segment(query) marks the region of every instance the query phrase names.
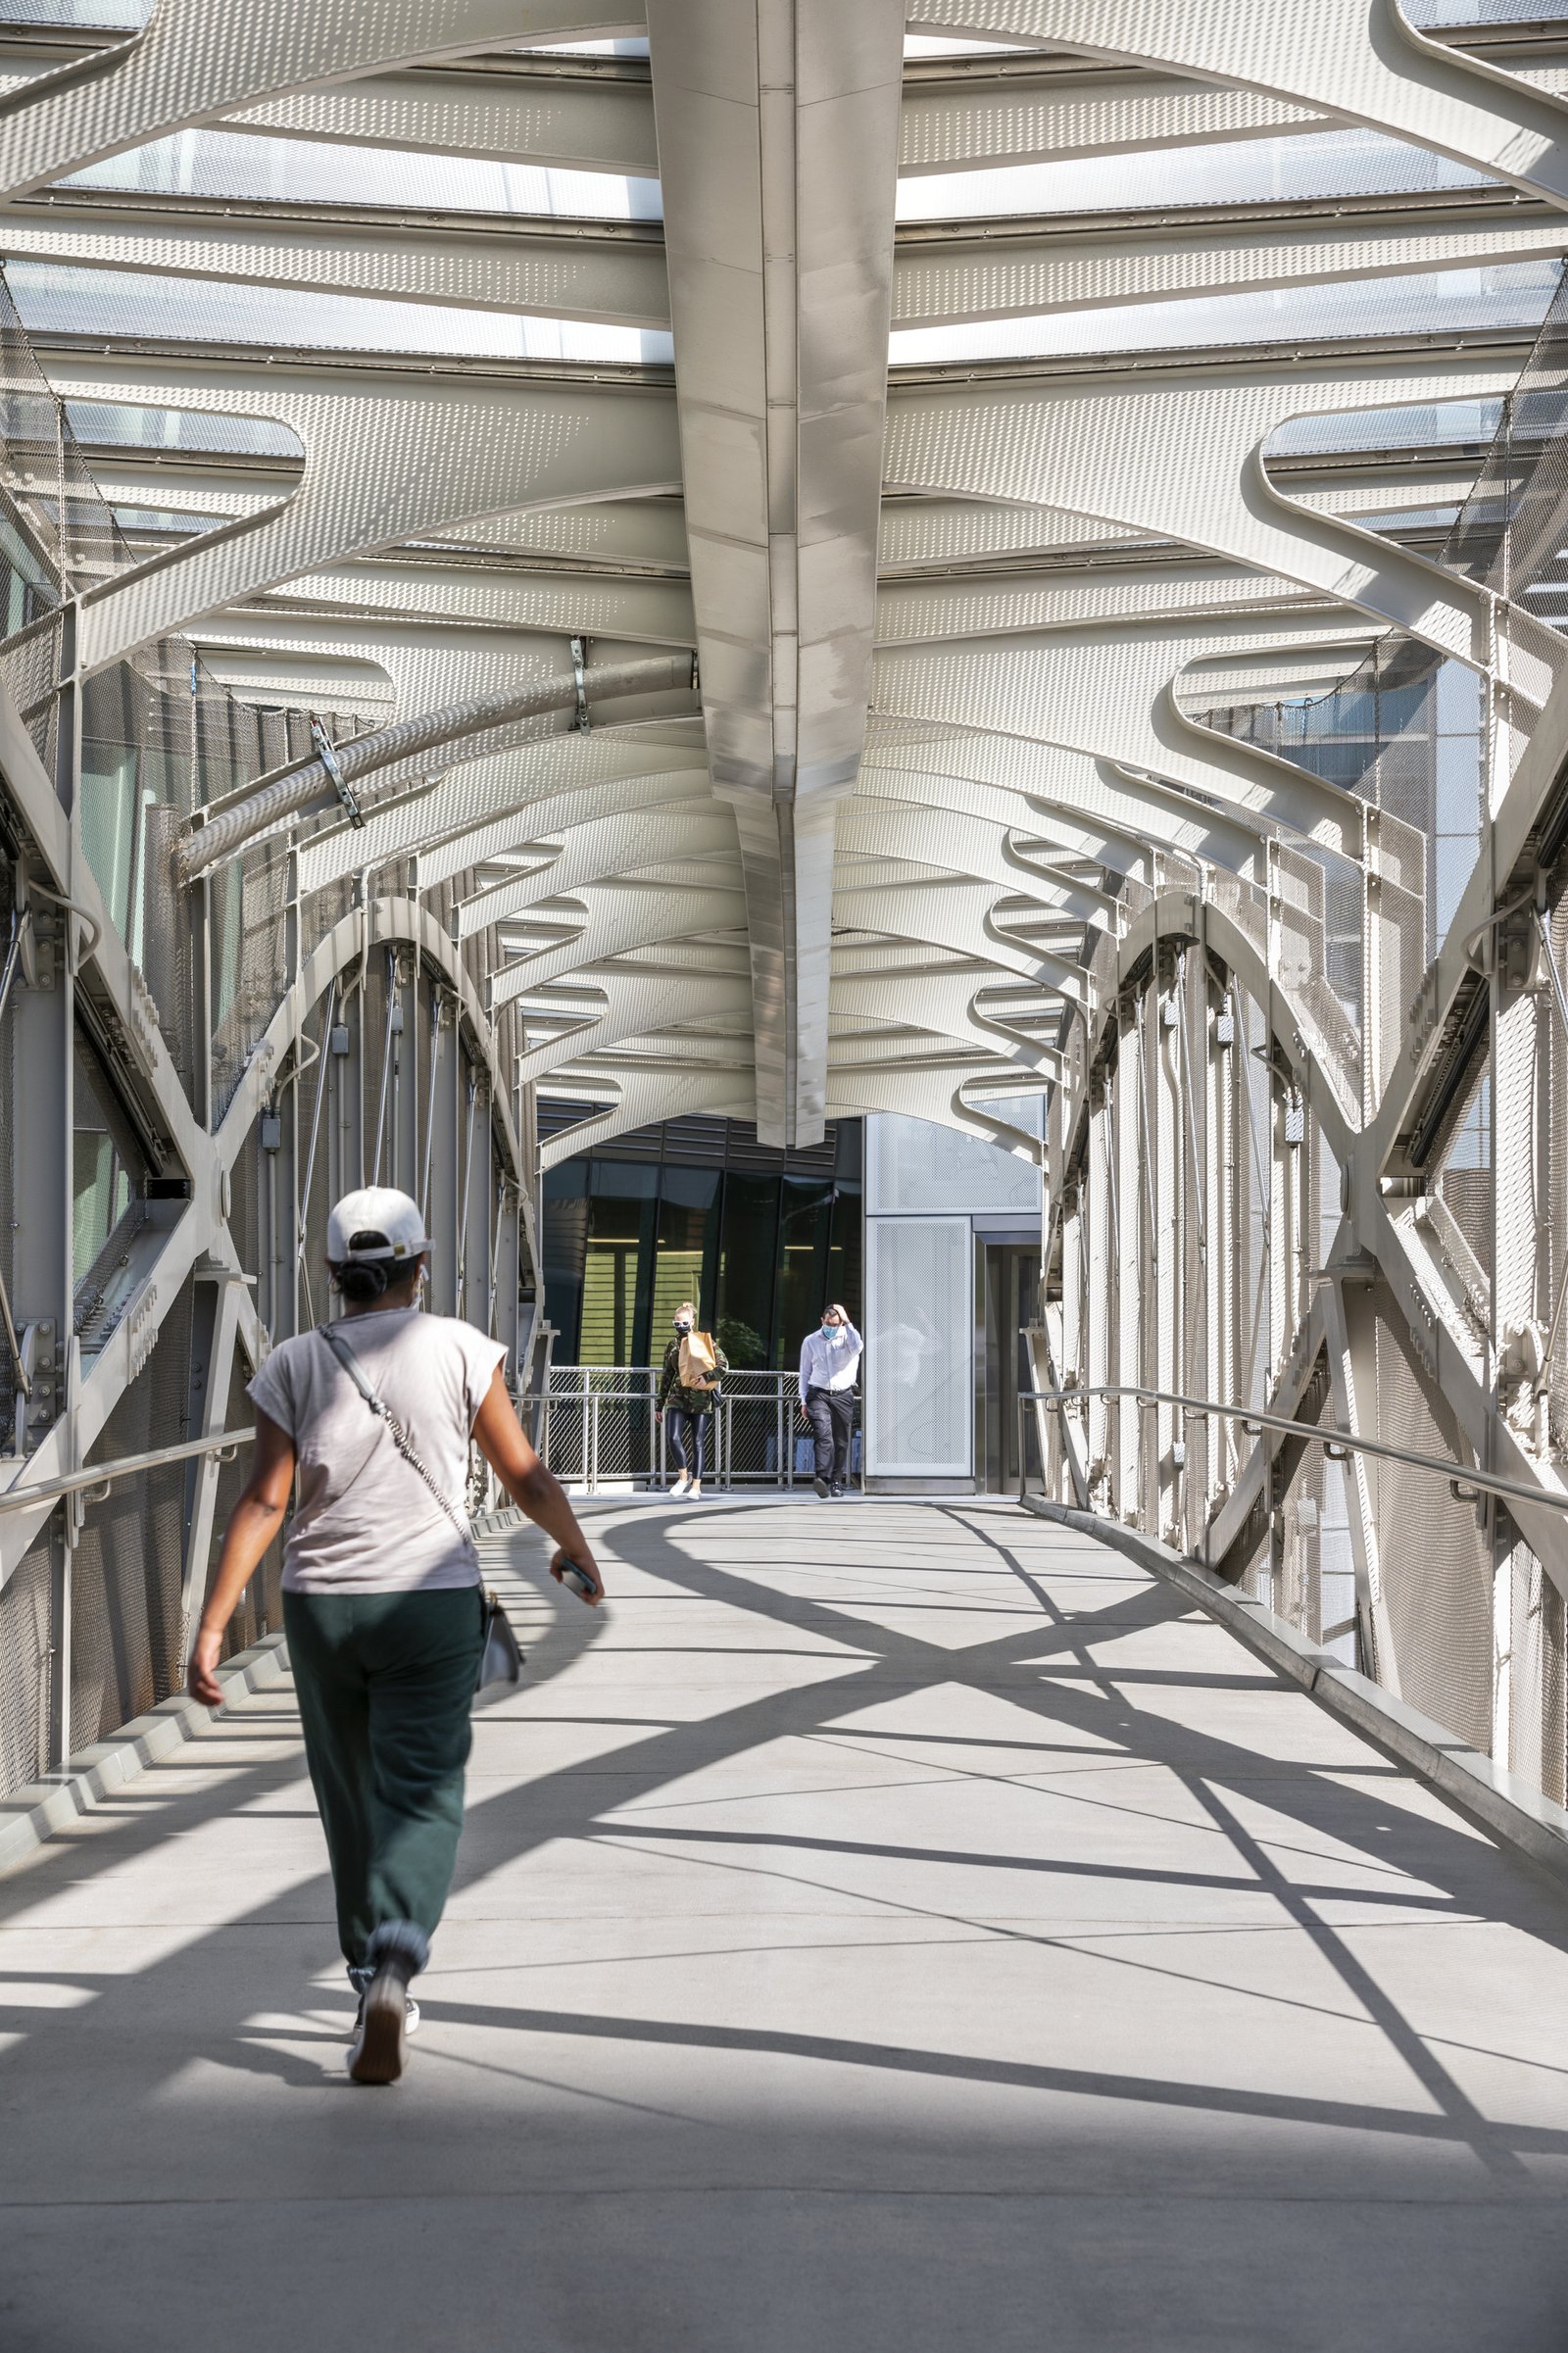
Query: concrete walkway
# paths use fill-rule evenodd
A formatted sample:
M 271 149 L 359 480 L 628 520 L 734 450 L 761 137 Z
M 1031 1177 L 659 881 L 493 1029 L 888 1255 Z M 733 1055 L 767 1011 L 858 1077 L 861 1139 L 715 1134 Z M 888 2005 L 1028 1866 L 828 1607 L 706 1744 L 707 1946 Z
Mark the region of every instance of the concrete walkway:
M 481 1717 L 459 1885 L 423 1992 L 427 2017 L 402 2086 L 364 2092 L 342 2075 L 348 1993 L 336 1967 L 321 1846 L 287 1692 L 257 1696 L 0 1887 L 0 2342 L 12 2353 L 143 2353 L 200 2339 L 231 2353 L 914 2353 L 1350 2348 L 1532 2352 L 1568 2343 L 1568 1902 L 1118 1555 L 1003 1504 L 834 1506 L 601 1506 L 592 1522 L 614 1600 L 601 1619 L 540 1589 L 533 1535 L 491 1547 L 532 1649 L 526 1688 Z

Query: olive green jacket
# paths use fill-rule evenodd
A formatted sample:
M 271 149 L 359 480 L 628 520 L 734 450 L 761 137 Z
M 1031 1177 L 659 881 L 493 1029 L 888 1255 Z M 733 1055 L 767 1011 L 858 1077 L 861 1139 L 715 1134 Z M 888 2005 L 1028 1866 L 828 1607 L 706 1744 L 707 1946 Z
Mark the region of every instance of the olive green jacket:
M 665 1348 L 662 1376 L 656 1401 L 659 1411 L 668 1409 L 686 1413 L 706 1413 L 712 1409 L 714 1398 L 713 1391 L 687 1388 L 679 1380 L 680 1341 L 678 1337 Z M 714 1341 L 712 1345 L 716 1371 L 720 1376 L 729 1369 L 727 1358 Z

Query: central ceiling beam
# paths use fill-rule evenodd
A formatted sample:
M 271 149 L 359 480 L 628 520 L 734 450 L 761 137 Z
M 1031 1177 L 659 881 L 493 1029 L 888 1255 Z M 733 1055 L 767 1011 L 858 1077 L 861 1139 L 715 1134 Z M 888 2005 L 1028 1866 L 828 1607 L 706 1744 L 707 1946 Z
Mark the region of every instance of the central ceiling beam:
M 904 38 L 903 0 L 863 0 L 851 11 L 831 0 L 651 0 L 649 21 L 694 600 L 713 787 L 736 810 L 746 880 L 757 1044 L 757 1122 L 763 1141 L 788 1147 L 819 1140 L 825 1115 L 834 803 L 855 785 L 865 731 L 876 601 L 876 562 Z

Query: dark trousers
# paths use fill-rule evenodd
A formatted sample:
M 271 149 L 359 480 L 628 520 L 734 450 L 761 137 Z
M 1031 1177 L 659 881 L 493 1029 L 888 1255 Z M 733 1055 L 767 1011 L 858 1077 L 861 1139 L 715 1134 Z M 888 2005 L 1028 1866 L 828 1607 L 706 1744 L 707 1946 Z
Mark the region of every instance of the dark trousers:
M 694 1412 L 672 1409 L 665 1415 L 669 1445 L 680 1471 L 690 1470 L 694 1478 L 700 1483 L 705 1474 L 706 1440 L 710 1411 Z
M 476 1588 L 362 1594 L 284 1593 L 284 1622 L 312 1781 L 326 1834 L 342 1950 L 351 1967 L 363 1967 L 390 1943 L 412 1952 L 421 1968 L 450 1887 L 463 1820 L 464 1777 L 471 1742 L 470 1714 L 482 1643 L 484 1610 L 481 1591 Z
M 815 1386 L 808 1391 L 805 1409 L 814 1435 L 814 1476 L 840 1486 L 847 1485 L 854 1416 L 854 1397 L 850 1389 L 834 1391 Z

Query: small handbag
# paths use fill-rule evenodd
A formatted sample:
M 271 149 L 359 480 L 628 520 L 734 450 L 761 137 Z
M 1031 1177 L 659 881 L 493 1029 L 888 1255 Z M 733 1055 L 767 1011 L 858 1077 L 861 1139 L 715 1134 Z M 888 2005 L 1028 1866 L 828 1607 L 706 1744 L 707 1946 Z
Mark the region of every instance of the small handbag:
M 500 1684 L 514 1686 L 521 1680 L 524 1658 L 506 1611 L 496 1592 L 488 1590 L 485 1594 L 485 1625 L 483 1644 L 475 1688 L 478 1691 Z
M 435 1481 L 397 1416 L 374 1390 L 359 1361 L 340 1334 L 324 1324 L 318 1329 L 375 1416 L 384 1424 L 399 1452 L 421 1479 L 441 1508 L 466 1542 L 472 1543 L 472 1530 Z M 478 1691 L 498 1683 L 515 1684 L 520 1680 L 524 1658 L 502 1603 L 493 1590 L 485 1593 L 484 1636 L 475 1687 Z

